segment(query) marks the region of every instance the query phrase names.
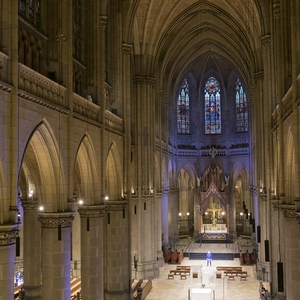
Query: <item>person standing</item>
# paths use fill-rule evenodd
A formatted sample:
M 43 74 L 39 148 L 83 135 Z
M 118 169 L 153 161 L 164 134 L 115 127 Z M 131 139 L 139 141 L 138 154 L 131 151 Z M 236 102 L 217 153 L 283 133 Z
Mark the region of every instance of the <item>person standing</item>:
M 212 255 L 209 250 L 206 256 L 207 266 L 210 265 L 211 267 L 212 263 L 211 265 L 212 259 Z

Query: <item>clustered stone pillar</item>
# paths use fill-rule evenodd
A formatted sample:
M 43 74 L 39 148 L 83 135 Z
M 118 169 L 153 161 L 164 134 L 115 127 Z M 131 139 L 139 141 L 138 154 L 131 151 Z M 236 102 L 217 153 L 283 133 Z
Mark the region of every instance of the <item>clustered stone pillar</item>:
M 103 263 L 104 259 L 103 248 L 103 220 L 105 209 L 105 205 L 95 205 L 91 206 L 83 206 L 79 207 L 78 211 L 81 218 L 81 297 L 85 300 L 92 300 L 96 299 L 100 300 L 104 300 L 104 282 Z
M 0 228 L 0 287 L 0 299 L 14 299 L 14 273 L 15 247 L 15 243 L 18 232 L 17 225 L 2 225 Z
M 70 263 L 71 255 L 71 224 L 74 218 L 71 211 L 67 213 L 44 213 L 40 214 L 38 219 L 42 225 L 42 299 L 70 299 L 71 281 L 71 261 Z
M 24 271 L 24 287 L 27 299 L 41 299 L 41 228 L 40 224 L 38 220 L 37 213 L 38 202 L 34 198 L 29 200 L 22 200 L 22 205 L 24 212 L 24 243 L 23 241 L 24 249 L 23 267 Z
M 105 229 L 106 227 L 106 240 L 105 245 L 106 249 L 105 272 L 105 299 L 110 300 L 128 300 L 130 274 L 129 273 L 129 247 L 128 238 L 129 234 L 128 223 L 128 211 L 126 211 L 127 202 L 119 200 L 120 201 L 107 201 L 107 213 Z

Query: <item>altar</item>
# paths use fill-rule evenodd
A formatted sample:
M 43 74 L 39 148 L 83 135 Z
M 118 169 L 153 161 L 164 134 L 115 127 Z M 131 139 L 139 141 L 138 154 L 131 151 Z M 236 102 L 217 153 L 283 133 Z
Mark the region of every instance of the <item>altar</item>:
M 201 239 L 204 240 L 226 240 L 228 237 L 227 233 L 227 228 L 225 224 L 218 224 L 214 225 L 210 224 L 204 224 L 202 228 L 200 233 L 201 235 Z

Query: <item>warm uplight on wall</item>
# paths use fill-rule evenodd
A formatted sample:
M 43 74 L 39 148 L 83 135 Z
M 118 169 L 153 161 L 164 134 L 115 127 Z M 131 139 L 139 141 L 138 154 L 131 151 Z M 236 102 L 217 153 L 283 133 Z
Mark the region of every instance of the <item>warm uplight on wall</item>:
M 153 188 L 150 188 L 150 194 L 153 194 Z
M 260 193 L 264 192 L 263 191 L 263 188 L 261 186 L 260 188 Z
M 32 191 L 31 189 L 29 192 L 29 197 L 32 198 L 34 193 L 33 189 Z

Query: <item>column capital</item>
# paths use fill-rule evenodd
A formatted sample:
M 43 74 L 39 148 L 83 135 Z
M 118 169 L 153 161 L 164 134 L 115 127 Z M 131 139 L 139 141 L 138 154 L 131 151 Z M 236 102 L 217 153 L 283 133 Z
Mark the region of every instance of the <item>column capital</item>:
M 37 199 L 31 198 L 29 199 L 22 199 L 21 204 L 24 210 L 37 210 L 38 206 L 38 202 Z
M 40 213 L 38 219 L 42 224 L 42 227 L 47 228 L 57 228 L 59 225 L 64 228 L 69 227 L 71 227 L 72 222 L 74 219 L 73 213 L 71 212 L 67 212 L 65 213 Z
M 106 30 L 107 22 L 107 16 L 103 15 L 100 15 L 99 18 L 100 27 L 102 30 Z
M 156 81 L 156 79 L 152 77 L 142 76 L 136 76 L 132 79 L 134 79 L 135 84 L 148 85 L 155 85 Z
M 106 204 L 106 210 L 109 211 L 121 211 L 126 207 L 127 203 L 127 201 L 107 201 Z
M 255 72 L 253 75 L 253 76 L 256 81 L 263 80 L 264 76 L 264 71 L 260 70 L 262 71 Z
M 130 55 L 132 50 L 132 46 L 131 44 L 123 43 L 122 46 L 122 50 L 123 54 Z
M 3 225 L 1 226 L 0 227 L 0 246 L 5 246 L 15 244 L 16 238 L 18 235 L 19 231 L 17 225 Z
M 276 211 L 282 211 L 285 218 L 296 218 L 296 216 L 295 205 L 280 204 L 278 200 L 274 200 L 273 202 L 272 200 L 273 208 Z
M 105 213 L 106 207 L 105 205 L 94 205 L 92 206 L 81 206 L 78 208 L 78 212 L 81 218 L 103 218 Z
M 271 42 L 271 37 L 268 33 L 268 35 L 265 35 L 261 37 L 262 45 L 264 47 L 270 46 Z

